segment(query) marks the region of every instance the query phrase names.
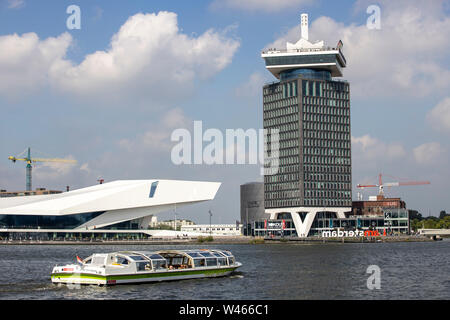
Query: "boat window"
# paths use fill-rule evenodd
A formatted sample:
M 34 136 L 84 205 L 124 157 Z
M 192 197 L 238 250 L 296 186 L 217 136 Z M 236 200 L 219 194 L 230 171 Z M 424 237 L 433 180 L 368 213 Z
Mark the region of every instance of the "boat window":
M 106 256 L 94 256 L 92 259 L 92 264 L 100 265 L 105 264 Z
M 153 254 L 148 257 L 151 259 L 164 259 L 161 255 L 155 254 Z
M 213 255 L 209 252 L 200 252 L 200 256 L 201 255 L 205 257 L 212 257 Z
M 233 256 L 232 256 L 228 258 L 229 264 L 230 265 L 234 264 L 235 261 Z
M 230 252 L 226 251 L 220 251 L 220 252 L 229 257 L 229 256 L 233 256 L 232 255 Z
M 145 271 L 149 271 L 151 270 L 151 266 L 149 261 L 141 261 L 136 263 L 136 270 L 139 272 Z
M 115 259 L 115 263 L 124 265 L 128 265 L 129 263 L 128 259 L 124 258 L 126 257 L 117 256 Z
M 211 266 L 217 266 L 217 258 L 206 258 L 206 264 L 208 267 Z
M 167 264 L 166 260 L 152 260 L 153 268 L 153 270 L 166 270 L 167 268 Z
M 134 255 L 133 256 L 129 256 L 129 258 L 133 259 L 135 261 L 143 261 L 148 260 L 142 256 Z
M 213 252 L 212 254 L 217 257 L 221 257 L 220 258 L 224 257 L 224 255 L 218 252 Z
M 205 260 L 204 258 L 196 258 L 198 259 L 194 259 L 194 266 L 197 267 L 204 267 L 206 265 Z
M 171 260 L 171 263 L 169 264 L 175 265 L 179 265 L 183 264 L 183 257 L 181 256 L 175 256 L 177 257 L 173 257 Z
M 219 258 L 217 259 L 218 261 L 218 265 L 221 266 L 226 266 L 227 264 L 227 258 L 221 257 L 223 258 Z
M 197 252 L 186 252 L 188 255 L 194 258 L 201 257 L 199 253 Z

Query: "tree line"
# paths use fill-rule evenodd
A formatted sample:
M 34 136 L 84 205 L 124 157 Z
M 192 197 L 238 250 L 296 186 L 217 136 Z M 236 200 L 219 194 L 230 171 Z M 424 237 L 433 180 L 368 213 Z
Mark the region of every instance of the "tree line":
M 450 229 L 450 213 L 448 213 L 444 210 L 440 211 L 439 217 L 431 216 L 424 218 L 421 213 L 415 210 L 409 210 L 409 213 L 411 230 L 416 231 L 419 229 Z

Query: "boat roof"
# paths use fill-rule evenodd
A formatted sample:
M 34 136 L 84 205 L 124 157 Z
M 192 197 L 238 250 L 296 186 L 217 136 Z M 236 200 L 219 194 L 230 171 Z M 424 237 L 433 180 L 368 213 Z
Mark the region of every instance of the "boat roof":
M 128 258 L 135 261 L 156 260 L 166 260 L 163 256 L 172 255 L 181 255 L 188 256 L 194 259 L 210 258 L 225 257 L 229 257 L 233 256 L 232 253 L 226 250 L 218 249 L 192 249 L 188 250 L 169 250 L 147 251 L 117 251 L 110 254 L 119 254 Z

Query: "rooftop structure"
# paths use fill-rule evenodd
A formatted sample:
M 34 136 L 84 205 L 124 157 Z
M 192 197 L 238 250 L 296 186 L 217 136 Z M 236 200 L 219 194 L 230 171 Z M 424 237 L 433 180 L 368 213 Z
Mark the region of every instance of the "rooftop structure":
M 324 76 L 339 77 L 343 76 L 342 68 L 346 67 L 346 60 L 342 51 L 343 44 L 340 40 L 335 47 L 325 46 L 324 41 L 318 41 L 313 43 L 309 41 L 308 26 L 308 14 L 301 14 L 301 38 L 295 43 L 287 42 L 285 49 L 271 48 L 263 51 L 261 56 L 265 61 L 267 69 L 278 79 L 282 79 L 289 75 L 289 72 L 296 69 L 310 69 L 328 71 Z
M 32 229 L 69 229 L 74 231 L 79 230 L 108 229 L 142 229 L 147 228 L 154 214 L 182 206 L 195 203 L 214 199 L 215 195 L 220 187 L 220 183 L 211 182 L 166 180 L 120 180 L 58 194 L 40 195 L 21 197 L 0 198 L 0 228 L 15 229 L 25 228 Z

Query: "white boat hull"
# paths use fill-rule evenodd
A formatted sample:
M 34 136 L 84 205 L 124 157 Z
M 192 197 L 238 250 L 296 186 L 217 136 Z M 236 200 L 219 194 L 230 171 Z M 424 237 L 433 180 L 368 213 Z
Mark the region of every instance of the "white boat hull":
M 237 268 L 241 266 L 241 264 L 237 262 L 232 266 L 228 266 L 213 268 L 207 268 L 209 267 L 191 269 L 160 271 L 151 271 L 132 274 L 116 274 L 104 275 L 83 271 L 81 267 L 72 271 L 62 271 L 65 269 L 71 269 L 67 267 L 55 267 L 51 275 L 51 281 L 54 283 L 75 284 L 98 285 L 109 285 L 133 283 L 143 283 L 178 280 L 205 278 L 228 276 Z

